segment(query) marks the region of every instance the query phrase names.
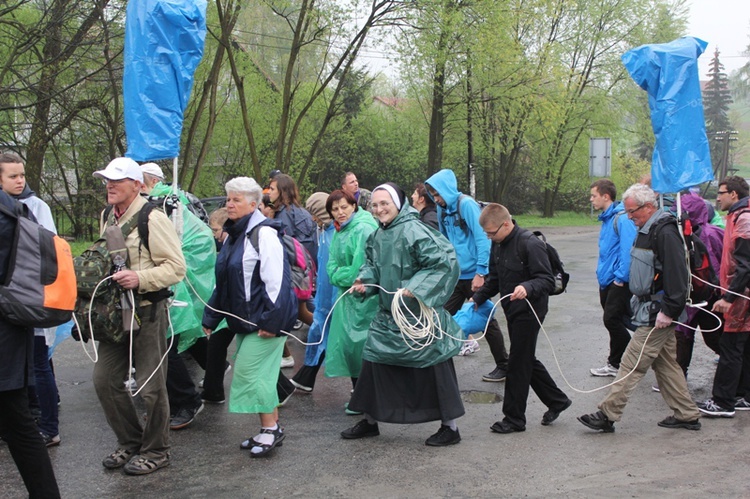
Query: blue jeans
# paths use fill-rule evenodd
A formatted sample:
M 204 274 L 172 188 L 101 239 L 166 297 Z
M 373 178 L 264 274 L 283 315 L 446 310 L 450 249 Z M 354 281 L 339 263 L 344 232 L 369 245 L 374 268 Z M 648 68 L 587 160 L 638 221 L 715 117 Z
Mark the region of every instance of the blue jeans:
M 41 416 L 38 422 L 38 426 L 39 430 L 50 436 L 58 435 L 59 431 L 58 406 L 58 391 L 55 378 L 50 365 L 48 350 L 44 336 L 35 336 L 34 343 L 34 369 L 36 389 L 36 394 L 38 399 L 41 412 Z

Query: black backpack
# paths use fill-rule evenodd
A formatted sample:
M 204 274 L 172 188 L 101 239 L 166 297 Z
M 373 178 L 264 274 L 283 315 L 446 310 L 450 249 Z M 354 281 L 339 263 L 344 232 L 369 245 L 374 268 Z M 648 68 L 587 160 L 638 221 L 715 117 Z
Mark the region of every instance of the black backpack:
M 566 291 L 570 276 L 564 269 L 563 263 L 558 252 L 551 244 L 547 242 L 546 238 L 541 231 L 527 231 L 521 234 L 526 234 L 526 241 L 532 237 L 537 237 L 544 243 L 549 261 L 555 281 L 554 289 L 550 293 L 550 295 L 559 295 Z M 520 260 L 525 265 L 527 258 L 524 258 L 519 250 L 518 255 Z M 518 245 L 526 249 L 526 244 L 521 244 L 520 239 Z
M 706 301 L 712 297 L 719 282 L 716 271 L 711 265 L 707 247 L 686 222 L 679 223 L 675 217 L 669 217 L 658 220 L 651 232 L 650 245 L 656 257 L 657 253 L 656 237 L 661 228 L 668 224 L 675 224 L 682 234 L 688 251 L 691 279 L 690 294 L 690 302 L 697 303 Z

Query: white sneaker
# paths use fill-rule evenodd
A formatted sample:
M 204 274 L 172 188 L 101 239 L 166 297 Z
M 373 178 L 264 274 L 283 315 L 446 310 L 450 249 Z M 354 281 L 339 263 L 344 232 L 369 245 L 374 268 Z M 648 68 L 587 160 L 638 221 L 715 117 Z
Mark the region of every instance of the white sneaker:
M 599 377 L 605 377 L 607 376 L 616 377 L 618 369 L 607 363 L 606 365 L 600 368 L 594 368 L 590 369 L 591 375 Z
M 465 342 L 461 348 L 458 354 L 460 356 L 465 356 L 473 354 L 480 350 L 480 346 L 476 340 L 470 340 L 472 341 Z
M 295 363 L 294 359 L 291 355 L 287 357 L 282 357 L 281 366 L 279 367 L 284 368 L 290 368 L 294 367 Z

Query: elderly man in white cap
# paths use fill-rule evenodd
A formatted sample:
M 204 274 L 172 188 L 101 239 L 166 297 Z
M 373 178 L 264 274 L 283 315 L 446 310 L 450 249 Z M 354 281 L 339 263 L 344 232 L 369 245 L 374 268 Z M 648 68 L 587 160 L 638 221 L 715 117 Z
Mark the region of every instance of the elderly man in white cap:
M 95 364 L 93 377 L 95 389 L 109 424 L 118 439 L 118 448 L 103 460 L 102 465 L 108 469 L 124 468 L 125 473 L 133 475 L 147 474 L 169 465 L 169 430 L 170 414 L 165 381 L 168 366 L 161 360 L 167 350 L 166 331 L 168 323 L 166 299 L 169 287 L 184 278 L 186 267 L 178 237 L 169 219 L 160 210 L 151 210 L 148 216 L 149 235 L 148 248 L 143 244 L 135 223 L 127 223 L 139 214 L 147 202 L 140 194 L 143 178 L 141 167 L 132 159 L 121 157 L 111 161 L 105 169 L 95 172 L 94 176 L 105 180 L 108 204 L 112 206 L 101 221 L 101 235 L 110 226 L 130 227 L 123 231 L 128 257 L 127 268 L 113 274 L 112 279 L 123 288 L 134 292 L 139 316 L 141 321 L 139 332 L 132 339 L 132 359 L 138 368 L 137 381 L 146 409 L 145 421 L 139 416 L 129 392 L 122 381 L 128 375 L 130 340 L 120 344 L 99 342 L 99 362 Z
M 148 194 L 158 182 L 164 182 L 164 174 L 162 169 L 156 163 L 151 162 L 140 165 L 143 175 L 143 182 L 142 191 Z

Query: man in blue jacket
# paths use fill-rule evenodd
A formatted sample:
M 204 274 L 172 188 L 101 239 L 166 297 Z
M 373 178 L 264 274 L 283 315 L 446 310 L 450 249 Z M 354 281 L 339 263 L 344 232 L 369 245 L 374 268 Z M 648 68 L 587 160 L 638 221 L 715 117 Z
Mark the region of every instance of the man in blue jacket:
M 622 203 L 616 201 L 616 187 L 610 179 L 600 179 L 591 184 L 590 200 L 595 210 L 603 211 L 598 218 L 602 223 L 599 239 L 599 255 L 596 272 L 599 285 L 600 302 L 603 309 L 603 321 L 610 338 L 609 355 L 605 366 L 589 369 L 593 376 L 616 376 L 619 368 L 622 356 L 630 340 L 630 334 L 623 320 L 629 313 L 629 303 L 632 295 L 628 287 L 630 262 L 630 252 L 637 233 L 634 223 L 625 215 Z
M 437 212 L 440 231 L 454 246 L 460 267 L 460 277 L 452 295 L 445 304 L 445 308 L 453 316 L 467 299 L 472 298 L 473 294 L 483 286 L 489 270 L 490 241 L 479 223 L 480 209 L 476 201 L 458 190 L 456 176 L 452 170 L 443 169 L 425 181 L 427 191 L 437 206 Z M 483 381 L 492 382 L 504 381 L 507 373 L 508 355 L 500 328 L 494 317 L 487 328 L 486 339 L 496 364 L 495 370 L 482 377 Z

